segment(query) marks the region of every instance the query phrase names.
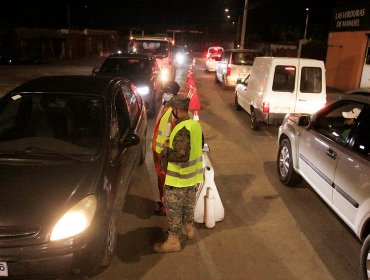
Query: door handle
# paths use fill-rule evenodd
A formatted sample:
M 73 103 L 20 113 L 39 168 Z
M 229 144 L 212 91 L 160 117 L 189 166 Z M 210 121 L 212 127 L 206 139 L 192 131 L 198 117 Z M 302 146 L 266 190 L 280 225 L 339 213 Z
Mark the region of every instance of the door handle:
M 329 148 L 330 149 L 326 150 L 326 154 L 330 157 L 334 159 L 336 159 L 337 153 L 336 152 Z

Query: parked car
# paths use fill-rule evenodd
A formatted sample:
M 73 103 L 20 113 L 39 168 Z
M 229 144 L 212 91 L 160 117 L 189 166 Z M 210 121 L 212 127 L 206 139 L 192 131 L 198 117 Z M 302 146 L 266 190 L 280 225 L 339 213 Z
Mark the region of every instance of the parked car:
M 155 116 L 158 105 L 161 101 L 161 94 L 162 84 L 159 77 L 159 69 L 155 59 L 153 56 L 138 54 L 120 53 L 122 54 L 115 54 L 111 55 L 105 59 L 101 66 L 97 68 L 93 68 L 92 75 L 105 76 L 119 76 L 127 78 L 135 84 L 138 92 L 145 102 L 148 114 L 151 117 Z
M 215 81 L 222 83 L 224 89 L 235 87 L 237 83 L 237 79 L 244 79 L 250 74 L 251 70 L 254 60 L 257 56 L 262 56 L 262 52 L 258 50 L 246 49 L 228 49 L 223 52 L 221 58 L 219 62 L 216 66 L 215 77 Z
M 205 62 L 205 68 L 206 72 L 214 72 L 216 69 L 217 63 L 221 60 L 221 56 L 217 55 L 212 55 L 208 57 Z
M 0 275 L 14 279 L 48 279 L 52 277 L 67 277 L 72 273 L 90 274 L 109 264 L 114 254 L 117 238 L 116 214 L 122 210 L 129 185 L 135 166 L 145 161 L 147 123 L 145 107 L 131 82 L 118 78 L 83 76 L 54 76 L 34 79 L 14 89 L 0 99 L 0 199 Z
M 261 123 L 274 124 L 281 124 L 284 118 L 287 113 L 305 113 L 312 114 L 323 107 L 326 103 L 326 95 L 325 66 L 323 61 L 311 59 L 305 59 L 281 57 L 257 57 L 254 62 L 250 76 L 243 80 L 239 79 L 235 88 L 235 106 L 237 110 L 244 109 L 251 117 L 251 128 L 255 130 L 259 129 Z
M 278 138 L 277 170 L 280 181 L 289 186 L 296 186 L 299 182 L 303 178 L 324 201 L 349 227 L 363 243 L 361 254 L 361 266 L 364 279 L 370 278 L 370 215 L 370 90 L 354 90 L 342 98 L 331 103 L 312 116 L 294 113 L 287 115 L 279 129 Z M 345 118 L 353 118 L 353 125 L 349 127 Z

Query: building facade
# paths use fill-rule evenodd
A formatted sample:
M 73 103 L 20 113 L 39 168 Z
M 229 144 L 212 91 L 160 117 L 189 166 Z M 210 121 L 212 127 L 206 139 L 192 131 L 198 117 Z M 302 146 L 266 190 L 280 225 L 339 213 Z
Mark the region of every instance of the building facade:
M 352 4 L 335 8 L 332 14 L 330 30 L 328 37 L 328 45 L 326 61 L 326 80 L 327 86 L 337 88 L 342 90 L 346 90 L 354 88 L 370 88 L 370 1 L 365 1 L 358 3 L 352 3 Z

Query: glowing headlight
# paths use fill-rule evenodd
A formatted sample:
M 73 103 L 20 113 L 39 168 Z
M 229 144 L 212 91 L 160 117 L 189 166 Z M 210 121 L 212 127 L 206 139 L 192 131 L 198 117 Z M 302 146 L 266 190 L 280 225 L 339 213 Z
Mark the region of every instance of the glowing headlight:
M 161 71 L 160 75 L 161 79 L 162 82 L 166 82 L 169 81 L 170 76 L 170 72 L 168 68 L 163 68 Z
M 97 198 L 93 195 L 89 195 L 80 201 L 62 216 L 53 228 L 50 240 L 55 241 L 67 238 L 78 234 L 82 232 L 88 228 L 94 216 L 97 206 Z
M 183 64 L 185 61 L 185 55 L 181 53 L 178 53 L 176 56 L 176 60 L 178 64 Z
M 140 95 L 145 95 L 149 94 L 149 87 L 147 86 L 143 86 L 141 87 L 137 87 L 137 90 Z

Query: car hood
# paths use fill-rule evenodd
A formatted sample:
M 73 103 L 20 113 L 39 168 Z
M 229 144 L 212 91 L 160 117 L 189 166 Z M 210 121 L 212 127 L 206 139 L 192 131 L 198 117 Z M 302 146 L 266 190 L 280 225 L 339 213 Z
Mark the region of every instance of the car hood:
M 71 162 L 54 163 L 28 164 L 8 164 L 0 163 L 0 229 L 6 227 L 24 227 L 28 226 L 47 227 L 56 222 L 63 213 L 88 194 L 96 192 L 96 185 L 97 177 L 100 173 L 101 165 L 98 160 L 94 162 L 79 163 Z

